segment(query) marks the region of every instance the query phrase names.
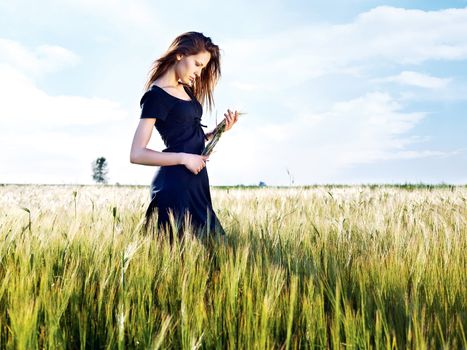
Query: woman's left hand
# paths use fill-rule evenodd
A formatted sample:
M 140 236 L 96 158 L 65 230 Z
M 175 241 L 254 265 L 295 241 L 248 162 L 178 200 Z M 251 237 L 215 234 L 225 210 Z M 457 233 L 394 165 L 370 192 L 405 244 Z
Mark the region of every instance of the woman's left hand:
M 226 124 L 224 131 L 226 131 L 232 128 L 233 125 L 237 122 L 238 118 L 238 111 L 231 112 L 228 108 L 227 113 L 224 113 Z

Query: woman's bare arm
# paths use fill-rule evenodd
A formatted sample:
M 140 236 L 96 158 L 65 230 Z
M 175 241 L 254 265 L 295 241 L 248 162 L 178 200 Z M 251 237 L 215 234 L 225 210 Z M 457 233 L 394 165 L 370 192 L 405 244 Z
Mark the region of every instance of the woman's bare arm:
M 138 127 L 135 132 L 131 148 L 130 157 L 130 162 L 136 164 L 156 166 L 167 166 L 184 164 L 183 158 L 185 153 L 161 152 L 146 148 L 147 145 L 151 137 L 156 119 L 154 118 L 144 118 L 139 121 Z
M 130 157 L 130 162 L 136 164 L 156 166 L 161 166 L 184 165 L 189 170 L 195 174 L 198 174 L 202 168 L 206 166 L 206 162 L 209 157 L 200 155 L 181 152 L 160 152 L 149 149 L 146 147 L 151 137 L 156 119 L 154 118 L 141 118 L 134 136 L 131 148 Z

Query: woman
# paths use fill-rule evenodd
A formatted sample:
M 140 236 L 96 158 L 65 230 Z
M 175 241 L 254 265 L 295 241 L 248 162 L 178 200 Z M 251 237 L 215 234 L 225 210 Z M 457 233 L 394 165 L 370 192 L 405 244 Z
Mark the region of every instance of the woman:
M 159 231 L 164 230 L 169 232 L 171 242 L 173 235 L 170 217 L 173 215 L 178 228 L 177 234 L 180 238 L 189 223 L 195 230 L 195 234 L 215 234 L 226 235 L 212 207 L 208 176 L 206 165 L 208 157 L 201 155 L 206 142 L 213 137 L 212 132 L 205 134 L 200 122 L 203 111 L 202 104 L 211 111 L 213 104 L 213 89 L 221 75 L 219 48 L 209 38 L 198 32 L 187 32 L 177 37 L 164 55 L 155 61 L 151 70 L 145 87 L 146 91 L 140 101 L 141 111 L 140 120 L 135 133 L 131 149 L 130 162 L 137 164 L 160 166 L 153 179 L 151 186 L 151 201 L 146 212 L 146 229 L 151 219 L 152 214 L 157 208 L 158 219 L 157 224 Z M 160 152 L 146 148 L 155 126 L 167 148 Z M 239 113 L 228 110 L 225 114 L 226 124 L 225 130 L 229 130 L 237 121 Z

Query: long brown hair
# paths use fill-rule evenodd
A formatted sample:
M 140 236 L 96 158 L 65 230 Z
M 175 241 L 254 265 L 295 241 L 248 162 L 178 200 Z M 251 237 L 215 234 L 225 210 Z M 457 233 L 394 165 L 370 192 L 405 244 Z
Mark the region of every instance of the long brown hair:
M 201 73 L 200 78 L 196 77 L 192 90 L 194 95 L 201 104 L 205 105 L 211 112 L 214 105 L 213 90 L 221 75 L 220 62 L 220 56 L 219 47 L 213 43 L 210 38 L 205 36 L 202 33 L 190 31 L 182 34 L 176 37 L 164 55 L 153 62 L 152 66 L 148 75 L 148 79 L 145 85 L 146 92 L 155 80 L 167 72 L 170 67 L 177 61 L 177 55 L 189 56 L 190 55 L 195 55 L 203 51 L 209 52 L 211 57 L 208 63 Z

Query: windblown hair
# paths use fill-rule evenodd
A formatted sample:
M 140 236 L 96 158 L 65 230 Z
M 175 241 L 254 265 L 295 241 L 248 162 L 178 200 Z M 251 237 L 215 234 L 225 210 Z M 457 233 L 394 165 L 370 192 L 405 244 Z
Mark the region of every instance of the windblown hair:
M 153 63 L 148 75 L 148 79 L 145 85 L 146 92 L 155 80 L 167 72 L 172 65 L 176 63 L 177 59 L 177 55 L 189 56 L 190 55 L 195 55 L 203 51 L 209 52 L 211 57 L 208 63 L 201 73 L 200 77 L 196 77 L 192 87 L 193 93 L 199 102 L 206 107 L 211 112 L 214 105 L 213 90 L 221 75 L 220 62 L 220 51 L 218 46 L 212 43 L 211 39 L 198 32 L 187 32 L 178 36 L 172 43 L 164 55 L 155 61 Z

